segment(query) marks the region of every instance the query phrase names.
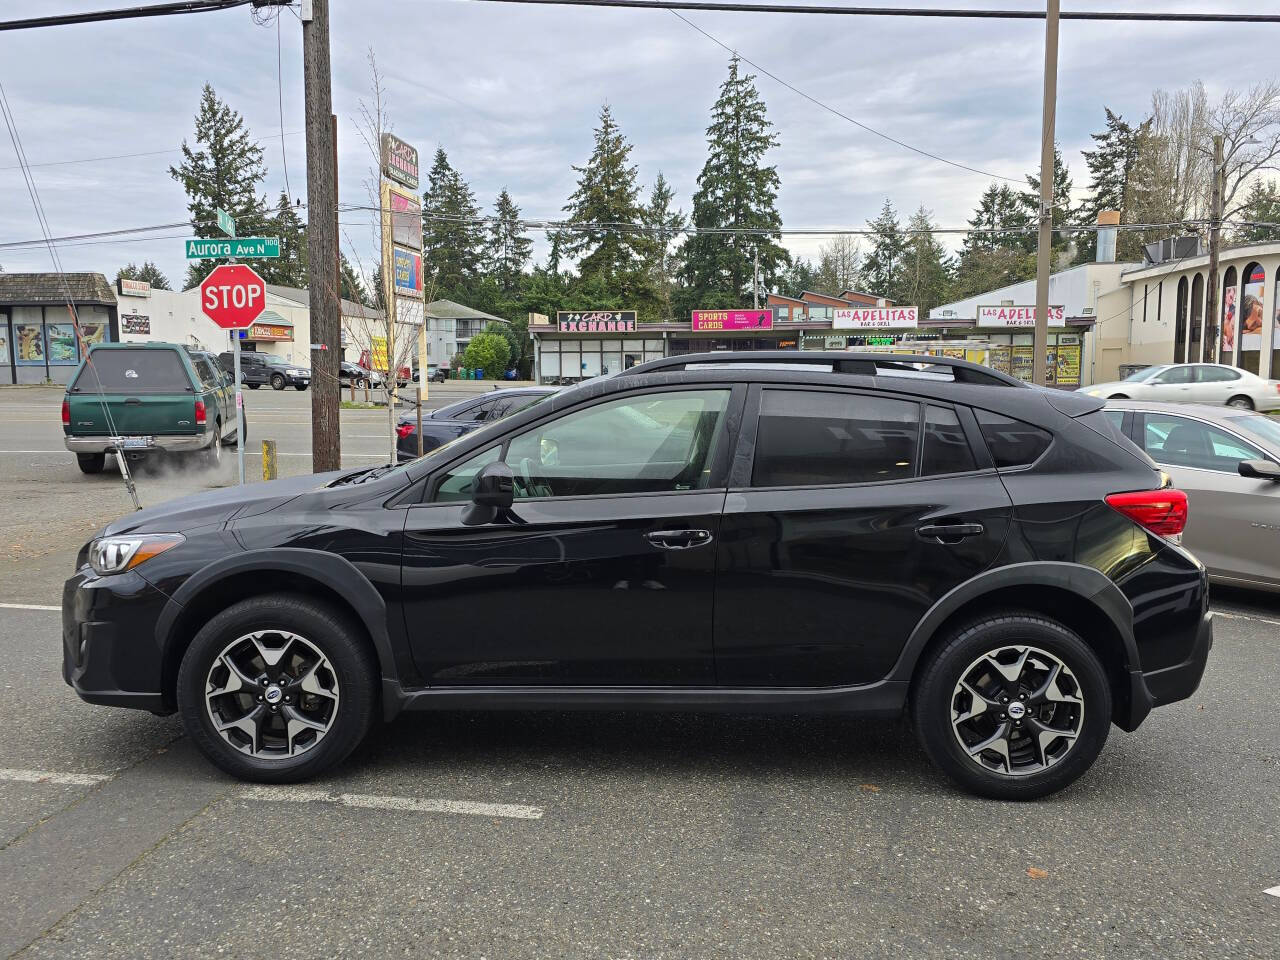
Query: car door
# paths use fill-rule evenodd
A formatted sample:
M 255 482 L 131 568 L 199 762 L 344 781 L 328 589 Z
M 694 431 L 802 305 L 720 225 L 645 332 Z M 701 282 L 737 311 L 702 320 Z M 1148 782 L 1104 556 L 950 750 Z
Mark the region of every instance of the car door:
M 659 388 L 607 396 L 550 416 L 432 475 L 421 503 L 407 509 L 402 575 L 404 616 L 415 662 L 433 685 L 713 685 L 712 609 L 717 537 L 724 500 L 733 409 L 741 408 L 744 387 Z M 515 474 L 515 505 L 497 522 L 475 527 L 462 523 L 472 479 L 485 465 L 503 458 Z
M 1188 493 L 1189 515 L 1182 541 L 1216 576 L 1269 583 L 1280 583 L 1280 551 L 1273 518 L 1280 516 L 1280 483 L 1243 477 L 1237 472 L 1240 460 L 1273 459 L 1253 444 L 1223 428 L 1189 416 L 1148 412 L 1136 414 L 1134 428 L 1146 453 L 1171 475 L 1174 485 Z
M 737 457 L 720 532 L 715 613 L 716 671 L 721 684 L 747 687 L 851 685 L 878 681 L 890 671 L 911 631 L 936 599 L 993 563 L 1007 535 L 1012 506 L 967 409 L 854 390 L 771 386 L 751 391 L 744 420 L 744 449 Z
M 1192 391 L 1194 379 L 1194 365 L 1183 364 L 1171 366 L 1142 385 L 1140 390 L 1134 390 L 1133 395 L 1144 399 L 1168 402 L 1189 402 L 1192 398 Z
M 1223 405 L 1232 397 L 1241 393 L 1241 372 L 1231 367 L 1209 364 L 1205 364 L 1198 367 L 1197 375 L 1198 385 L 1196 389 L 1196 399 L 1201 402 Z

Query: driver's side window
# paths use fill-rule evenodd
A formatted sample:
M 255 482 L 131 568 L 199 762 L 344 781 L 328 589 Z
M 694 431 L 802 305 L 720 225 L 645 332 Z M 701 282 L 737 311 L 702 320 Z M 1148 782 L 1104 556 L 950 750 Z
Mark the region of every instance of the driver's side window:
M 1171 368 L 1156 376 L 1152 382 L 1158 385 L 1174 385 L 1191 383 L 1194 375 L 1194 368 L 1190 366 L 1180 366 Z
M 474 477 L 487 465 L 499 460 L 500 446 L 494 446 L 465 461 L 448 472 L 438 485 L 432 498 L 432 502 L 466 502 L 472 499 Z
M 505 461 L 515 474 L 515 498 L 558 497 L 692 490 L 708 486 L 715 448 L 720 437 L 730 390 L 663 391 L 606 402 L 543 423 L 510 441 Z

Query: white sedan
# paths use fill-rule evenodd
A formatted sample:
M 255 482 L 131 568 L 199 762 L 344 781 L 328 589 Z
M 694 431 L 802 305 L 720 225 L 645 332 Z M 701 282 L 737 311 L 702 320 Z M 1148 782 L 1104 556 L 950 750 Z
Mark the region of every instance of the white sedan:
M 1105 399 L 1123 399 L 1214 404 L 1263 411 L 1280 410 L 1280 382 L 1265 379 L 1238 368 L 1221 364 L 1189 363 L 1157 365 L 1137 371 L 1124 380 L 1097 384 L 1081 388 L 1079 392 Z

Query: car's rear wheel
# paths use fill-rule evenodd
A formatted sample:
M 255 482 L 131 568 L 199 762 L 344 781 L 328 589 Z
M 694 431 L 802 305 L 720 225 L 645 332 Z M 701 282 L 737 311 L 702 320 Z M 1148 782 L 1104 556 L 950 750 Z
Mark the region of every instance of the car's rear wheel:
M 1107 398 L 1113 400 L 1126 400 L 1130 398 L 1127 395 L 1123 394 L 1114 394 Z
M 1250 397 L 1243 395 L 1238 395 L 1231 398 L 1228 402 L 1229 406 L 1241 409 L 1254 410 L 1254 405 Z
M 213 617 L 195 636 L 182 661 L 177 682 L 178 707 L 187 733 L 210 761 L 233 776 L 263 782 L 294 782 L 316 775 L 347 757 L 371 727 L 376 714 L 377 692 L 374 661 L 354 625 L 335 608 L 307 597 L 287 594 L 249 598 Z
M 247 383 L 246 385 L 252 390 L 258 390 L 261 384 L 256 383 Z
M 100 473 L 104 470 L 106 458 L 106 453 L 77 453 L 77 463 L 80 470 L 86 474 L 96 474 Z
M 280 374 L 275 374 L 270 378 L 271 385 L 274 390 L 280 391 L 285 389 L 286 383 L 284 376 Z
M 200 452 L 200 456 L 208 466 L 217 468 L 221 463 L 222 445 L 222 434 L 220 421 L 215 421 L 212 427 L 212 438 L 210 444 Z
M 912 695 L 912 718 L 923 748 L 950 779 L 971 792 L 996 799 L 1019 800 L 1039 798 L 1068 786 L 1090 767 L 1105 743 L 1111 720 L 1111 694 L 1106 672 L 1097 655 L 1076 634 L 1057 621 L 1023 612 L 1004 612 L 971 621 L 951 633 L 924 666 Z

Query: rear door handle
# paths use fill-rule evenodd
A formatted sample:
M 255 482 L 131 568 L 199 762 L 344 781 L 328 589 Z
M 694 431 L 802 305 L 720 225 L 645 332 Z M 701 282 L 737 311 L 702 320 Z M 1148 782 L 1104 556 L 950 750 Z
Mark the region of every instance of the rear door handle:
M 687 549 L 708 544 L 712 541 L 712 535 L 710 531 L 702 529 L 684 529 L 680 530 L 667 530 L 651 531 L 645 535 L 647 540 L 653 545 L 662 549 L 677 550 Z
M 967 538 L 983 534 L 985 529 L 982 523 L 966 522 L 964 523 L 950 523 L 926 524 L 917 528 L 916 533 L 922 539 L 935 541 L 939 543 L 957 543 Z

